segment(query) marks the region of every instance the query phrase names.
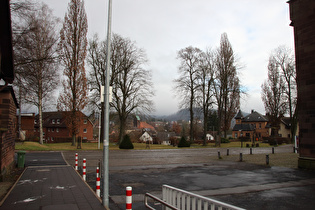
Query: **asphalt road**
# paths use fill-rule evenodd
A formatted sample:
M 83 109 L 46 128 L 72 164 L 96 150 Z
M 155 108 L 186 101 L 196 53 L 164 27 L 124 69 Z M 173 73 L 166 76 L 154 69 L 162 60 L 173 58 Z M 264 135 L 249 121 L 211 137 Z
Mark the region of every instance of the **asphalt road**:
M 111 150 L 109 153 L 109 174 L 110 183 L 109 187 L 111 203 L 110 209 L 125 209 L 125 189 L 128 185 L 133 187 L 133 209 L 145 209 L 143 203 L 143 195 L 148 192 L 161 197 L 161 188 L 164 183 L 172 186 L 247 209 L 315 209 L 315 172 L 281 167 L 271 167 L 267 166 L 250 164 L 245 162 L 236 162 L 221 161 L 217 159 L 218 149 L 175 149 L 173 150 Z M 102 157 L 102 151 L 78 151 L 79 155 L 79 168 L 82 164 L 82 159 L 87 158 L 87 181 L 92 188 L 95 188 L 95 169 Z M 62 153 L 65 159 L 70 165 L 74 165 L 75 151 L 67 151 Z M 249 148 L 234 148 L 230 150 L 230 155 L 242 153 L 249 154 Z M 253 154 L 271 154 L 271 148 L 254 148 Z M 292 152 L 292 146 L 274 148 L 276 153 L 286 152 Z M 222 155 L 226 153 L 226 149 L 220 149 Z

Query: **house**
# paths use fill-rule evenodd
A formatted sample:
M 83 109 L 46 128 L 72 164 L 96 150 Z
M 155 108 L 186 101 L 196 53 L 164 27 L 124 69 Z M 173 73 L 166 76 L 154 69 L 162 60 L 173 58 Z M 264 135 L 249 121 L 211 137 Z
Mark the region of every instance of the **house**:
M 278 132 L 278 133 L 280 137 L 291 138 L 291 124 L 290 117 L 283 117 L 281 120 L 280 124 L 280 128 Z M 298 130 L 299 132 L 298 126 L 297 128 L 296 135 L 298 135 Z
M 162 132 L 158 132 L 157 135 L 157 142 L 158 144 L 167 145 L 171 145 L 171 138 L 176 136 L 176 133 L 175 132 L 161 131 Z
M 68 112 L 43 112 L 43 134 L 45 142 L 49 143 L 58 142 L 71 142 L 72 138 L 72 134 L 70 133 L 70 129 L 69 124 L 66 119 L 67 114 Z M 81 137 L 83 141 L 93 141 L 93 125 L 86 115 L 79 111 L 79 130 L 77 136 Z M 39 138 L 39 117 L 37 114 L 35 118 L 34 134 Z
M 140 139 L 140 141 L 145 143 L 150 142 L 148 143 L 153 143 L 153 139 L 148 132 L 144 132 L 139 139 Z
M 247 137 L 248 139 L 253 140 L 262 140 L 263 137 L 268 137 L 270 132 L 269 131 L 268 122 L 268 118 L 253 110 L 252 110 L 250 114 L 244 116 L 241 109 L 235 117 L 236 123 L 233 128 L 232 130 L 232 134 L 233 138 Z

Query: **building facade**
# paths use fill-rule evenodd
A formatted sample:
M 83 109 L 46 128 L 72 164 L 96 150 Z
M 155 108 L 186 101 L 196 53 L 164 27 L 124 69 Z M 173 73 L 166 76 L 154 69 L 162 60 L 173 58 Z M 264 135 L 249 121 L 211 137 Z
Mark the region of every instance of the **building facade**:
M 253 141 L 263 140 L 261 139 L 264 137 L 268 137 L 269 135 L 268 121 L 267 117 L 264 116 L 257 112 L 253 110 L 252 109 L 251 113 L 245 116 L 242 114 L 241 109 L 235 117 L 236 123 L 232 130 L 232 134 L 233 138 L 236 138 L 245 137 Z
M 298 96 L 298 106 L 299 128 L 299 167 L 315 169 L 315 95 L 315 23 L 315 0 L 289 0 L 291 25 L 294 29 L 295 50 Z
M 17 122 L 16 113 L 18 106 L 12 86 L 3 87 L 5 86 L 0 86 L 0 182 L 3 177 L 14 165 L 15 143 L 15 139 L 17 135 Z
M 72 141 L 72 135 L 68 124 L 66 118 L 66 112 L 43 112 L 43 131 L 44 141 L 47 143 L 70 142 Z M 79 126 L 78 130 L 77 137 L 80 136 L 83 141 L 93 141 L 93 123 L 89 120 L 87 116 L 80 112 L 78 122 L 79 122 Z M 34 133 L 39 139 L 39 124 L 38 115 L 36 115 L 34 123 Z

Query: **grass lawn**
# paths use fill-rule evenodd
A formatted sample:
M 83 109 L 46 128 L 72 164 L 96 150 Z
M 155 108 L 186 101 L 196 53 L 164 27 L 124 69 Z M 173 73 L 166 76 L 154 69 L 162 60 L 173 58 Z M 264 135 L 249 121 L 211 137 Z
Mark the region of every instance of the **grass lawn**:
M 54 151 L 73 150 L 77 150 L 77 146 L 71 146 L 71 143 L 56 143 L 44 144 L 42 145 L 37 142 L 18 142 L 14 145 L 16 150 L 37 151 Z M 98 143 L 82 143 L 82 150 L 98 150 Z M 150 149 L 178 149 L 178 147 L 168 146 L 170 145 L 164 145 L 150 144 Z M 226 148 L 241 147 L 241 143 L 239 142 L 233 142 L 229 143 L 223 143 L 221 144 L 221 148 Z M 215 143 L 211 143 L 206 146 L 204 146 L 196 144 L 192 144 L 190 148 L 215 148 Z M 144 143 L 134 143 L 134 149 L 138 150 L 142 150 L 146 149 L 146 144 Z M 110 144 L 109 147 L 110 150 L 117 150 L 119 149 L 118 145 L 114 144 Z M 269 144 L 259 143 L 260 148 L 261 147 L 270 147 L 270 145 Z M 100 149 L 103 149 L 103 144 L 101 142 L 100 146 Z M 245 147 L 247 143 L 243 143 L 243 147 Z

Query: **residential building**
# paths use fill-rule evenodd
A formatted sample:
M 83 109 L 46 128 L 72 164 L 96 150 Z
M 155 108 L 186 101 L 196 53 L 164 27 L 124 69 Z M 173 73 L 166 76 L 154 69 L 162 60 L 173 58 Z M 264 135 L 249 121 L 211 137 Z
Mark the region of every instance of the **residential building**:
M 253 110 L 252 110 L 250 114 L 244 116 L 241 109 L 235 117 L 236 123 L 232 130 L 232 134 L 233 138 L 247 137 L 248 139 L 253 140 L 262 140 L 263 137 L 268 137 L 270 132 L 269 131 L 268 122 L 268 118 Z
M 66 118 L 68 112 L 43 112 L 43 134 L 45 142 L 49 143 L 64 142 L 71 142 L 72 138 L 72 135 L 70 131 L 69 124 Z M 79 129 L 77 137 L 81 137 L 83 141 L 93 141 L 93 125 L 86 115 L 79 111 Z M 37 114 L 35 118 L 34 134 L 39 137 L 39 117 Z
M 278 133 L 280 137 L 291 138 L 291 124 L 290 117 L 283 117 L 281 120 L 280 124 L 280 128 L 278 132 Z M 298 128 L 299 127 L 297 124 L 297 130 L 296 134 L 298 137 L 299 133 Z

